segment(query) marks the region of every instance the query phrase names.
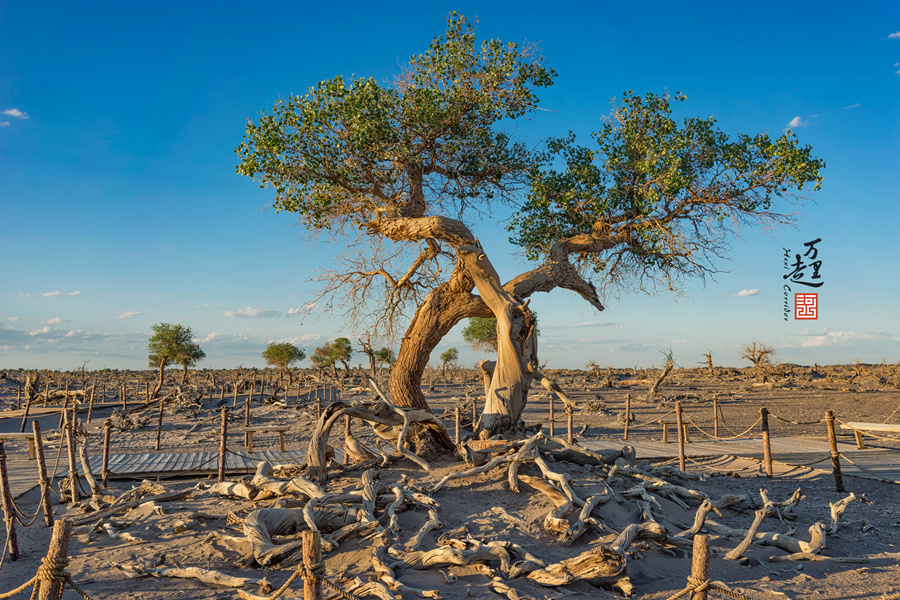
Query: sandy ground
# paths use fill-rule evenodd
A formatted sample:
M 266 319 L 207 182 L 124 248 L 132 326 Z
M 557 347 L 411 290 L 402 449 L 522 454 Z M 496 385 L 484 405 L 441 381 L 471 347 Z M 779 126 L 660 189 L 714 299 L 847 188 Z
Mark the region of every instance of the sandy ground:
M 852 492 L 857 496 L 844 513 L 836 533 L 827 535 L 823 556 L 856 558 L 863 562 L 770 562 L 768 557 L 786 555 L 785 550 L 753 544 L 739 562 L 723 559 L 739 540 L 713 537 L 710 576 L 753 598 L 874 599 L 900 590 L 900 487 L 867 479 L 845 477 L 847 493 L 836 493 L 831 473 L 777 467 L 774 479 L 765 478 L 754 461 L 732 463 L 724 473 L 715 461 L 688 467 L 700 480 L 667 477 L 670 482 L 700 491 L 715 500 L 725 494 L 747 494 L 752 501 L 709 516 L 728 528 L 745 529 L 751 524 L 763 488 L 774 501 L 786 500 L 799 487 L 805 496 L 787 519 L 766 518 L 760 531 L 789 534 L 808 542 L 808 528 L 817 522 L 830 523 L 829 506 Z M 677 370 L 663 389 L 663 400 L 644 399 L 655 373 L 615 369 L 607 387 L 605 373 L 593 378 L 577 372 L 555 374 L 563 387 L 582 406 L 573 419 L 583 439 L 621 439 L 625 395 L 630 393 L 637 424 L 650 422 L 668 412 L 676 399 L 699 426 L 712 430 L 712 396 L 717 395 L 722 408 L 721 435 L 746 428 L 757 419 L 762 406 L 781 419 L 772 419 L 772 435 L 825 438 L 824 424 L 796 424 L 818 420 L 830 409 L 843 421 L 900 422 L 897 368 L 872 366 L 863 374 L 852 368 L 791 369 L 761 385 L 749 371 L 728 370 L 711 377 L 701 370 Z M 277 589 L 295 568 L 262 568 L 247 559 L 251 544 L 206 541 L 211 531 L 241 537 L 243 532 L 228 525 L 228 514 L 242 519 L 257 508 L 303 505 L 299 500 L 274 498 L 257 501 L 211 495 L 204 491 L 214 480 L 173 478 L 156 482 L 168 491 L 194 490 L 187 498 L 119 513 L 107 520 L 118 531 L 129 533 L 143 541 L 116 540 L 99 531 L 72 537 L 69 572 L 91 598 L 237 598 L 236 591 L 187 580 L 149 577 L 130 579 L 116 565 L 201 567 L 240 577 L 265 578 Z M 506 468 L 499 467 L 487 473 L 453 480 L 433 494 L 443 528 L 426 534 L 419 550 L 436 549 L 438 537 L 463 526 L 474 541 L 511 541 L 549 564 L 610 543 L 615 536 L 592 528 L 569 547 L 542 527 L 545 515 L 555 506 L 543 495 L 523 484 L 521 494 L 508 491 Z M 684 587 L 691 568 L 689 551 L 642 539 L 629 548 L 626 565 L 636 598 L 663 600 Z M 551 469 L 568 475 L 580 499 L 602 493 L 607 479 L 615 498 L 593 510 L 594 518 L 616 532 L 643 519 L 638 505 L 620 494 L 641 482 L 628 474 L 608 477 L 609 467 L 550 462 Z M 490 590 L 491 575 L 504 578 L 502 566 L 495 559 L 484 566 L 451 566 L 424 570 L 396 569 L 395 576 L 407 586 L 436 591 L 445 599 L 504 597 Z M 217 444 L 216 400 L 166 411 L 163 450 L 214 450 Z M 427 492 L 447 474 L 469 468 L 451 456 L 432 461 L 429 473 L 402 458 L 378 473 L 379 490 L 387 494 L 391 485 Z M 32 578 L 49 543 L 49 531 L 40 518 L 31 528 L 17 527 L 20 560 L 2 564 L 0 593 Z M 324 556 L 329 579 L 347 588 L 354 578 L 370 580 L 373 541 L 352 538 Z M 252 423 L 289 423 L 288 448 L 305 449 L 315 420 L 315 404 L 290 401 L 288 408 L 270 405 L 252 407 Z M 544 588 L 521 576 L 504 582 L 523 598 L 622 597 L 622 591 L 580 583 Z M 699 501 L 686 500 L 687 508 L 653 493 L 652 515 L 671 535 L 690 527 Z M 142 428 L 115 434 L 113 452 L 147 452 L 155 442 L 155 416 Z M 469 394 L 484 393 L 471 383 L 437 384 L 427 396 L 438 415 Z M 391 543 L 400 550 L 429 517 L 427 509 L 410 502 L 399 515 L 400 532 Z M 325 488 L 329 494 L 361 489 L 361 472 L 333 472 Z M 534 423 L 548 419 L 547 394 L 536 387 L 524 421 Z M 54 516 L 76 518 L 90 515 L 84 506 L 58 505 L 54 495 Z M 660 426 L 631 428 L 631 439 L 660 439 Z M 36 488 L 16 501 L 23 512 L 33 513 L 40 498 Z M 7 381 L 0 389 L 0 407 L 13 408 L 16 388 Z M 109 495 L 119 495 L 140 483 L 126 480 L 110 482 Z M 277 447 L 277 438 L 273 434 L 256 437 L 256 447 Z M 0 431 L 18 430 L 19 419 L 0 418 Z M 351 392 L 348 385 L 344 399 L 350 403 L 372 396 L 366 392 Z M 87 431 L 97 434 L 109 410 L 96 416 Z M 897 440 L 870 440 L 872 446 L 900 448 Z M 299 580 L 282 598 L 303 597 Z M 8 453 L 25 453 L 24 443 L 7 442 Z M 353 427 L 363 441 L 371 441 L 371 434 L 360 424 Z M 522 474 L 541 475 L 535 465 L 525 465 Z M 58 417 L 44 418 L 41 425 L 50 430 Z M 187 530 L 175 526 L 179 520 L 194 523 Z M 565 430 L 558 408 L 557 435 Z M 243 423 L 243 411 L 235 411 L 235 425 Z M 379 503 L 374 514 L 381 518 L 386 504 Z M 297 538 L 293 535 L 277 538 L 278 543 Z M 52 440 L 46 453 L 56 455 Z M 414 598 L 407 590 L 396 597 Z M 70 589 L 63 598 L 78 598 Z M 567 519 L 576 521 L 577 509 Z

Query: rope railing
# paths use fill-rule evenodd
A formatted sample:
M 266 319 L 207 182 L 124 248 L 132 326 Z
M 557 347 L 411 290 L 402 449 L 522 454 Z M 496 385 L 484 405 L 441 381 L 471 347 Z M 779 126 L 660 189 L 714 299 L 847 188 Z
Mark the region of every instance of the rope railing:
M 686 422 L 694 426 L 699 431 L 710 438 L 724 441 L 736 439 L 744 437 L 751 431 L 761 422 L 762 418 L 759 418 L 745 430 L 739 434 L 728 437 L 717 436 L 709 433 L 699 426 L 689 417 L 685 416 Z

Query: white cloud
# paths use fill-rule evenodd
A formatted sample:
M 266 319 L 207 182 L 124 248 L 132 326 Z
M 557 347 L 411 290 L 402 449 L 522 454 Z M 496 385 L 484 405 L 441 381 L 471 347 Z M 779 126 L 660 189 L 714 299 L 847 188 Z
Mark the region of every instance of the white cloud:
M 117 315 L 117 319 L 130 319 L 145 314 L 140 312 L 136 311 L 126 311 Z
M 2 114 L 16 118 L 23 119 L 29 119 L 28 114 L 16 108 L 6 109 L 2 111 Z
M 11 123 L 8 121 L 3 121 L 1 122 L 0 123 L 0 127 L 6 127 L 10 126 Z
M 804 121 L 801 116 L 795 116 L 787 125 L 788 128 L 794 128 L 806 126 L 809 124 L 808 121 Z
M 51 297 L 53 297 L 61 295 L 61 293 L 58 289 L 57 291 L 42 293 L 41 296 L 46 298 Z
M 202 338 L 195 338 L 191 341 L 198 343 L 207 343 L 213 341 L 221 335 L 217 332 L 213 332 Z
M 900 335 L 889 333 L 864 334 L 851 331 L 833 331 L 826 328 L 821 332 L 811 332 L 807 329 L 796 335 L 795 339 L 784 345 L 788 347 L 816 347 L 849 346 L 860 342 L 887 341 L 900 341 Z
M 760 293 L 758 289 L 745 289 L 731 295 L 731 297 L 741 297 L 757 295 Z
M 248 305 L 236 311 L 224 311 L 223 315 L 227 317 L 250 318 L 269 318 L 282 316 L 283 312 L 279 310 L 257 309 Z
M 843 107 L 843 110 L 846 110 L 860 107 L 861 105 L 860 103 L 857 103 Z
M 28 332 L 28 335 L 33 336 L 44 333 L 48 333 L 51 331 L 50 330 L 49 326 L 44 326 L 43 328 L 34 330 Z
M 64 321 L 59 317 L 55 317 L 50 319 L 45 323 L 48 325 L 60 324 Z
M 75 296 L 80 295 L 81 292 L 79 291 L 73 291 L 75 292 L 70 292 L 66 295 L 71 296 Z
M 888 35 L 888 39 L 900 39 L 900 31 L 896 32 L 895 32 Z
M 18 321 L 19 319 L 19 317 L 11 317 L 7 319 L 7 321 L 12 322 Z

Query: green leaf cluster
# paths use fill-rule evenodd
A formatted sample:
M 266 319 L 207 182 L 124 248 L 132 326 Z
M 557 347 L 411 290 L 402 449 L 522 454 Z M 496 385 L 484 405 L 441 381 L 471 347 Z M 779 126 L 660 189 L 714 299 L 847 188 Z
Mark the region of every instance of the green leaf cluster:
M 262 352 L 262 356 L 268 365 L 274 366 L 282 370 L 287 368 L 292 364 L 302 361 L 306 356 L 304 351 L 289 343 L 275 343 L 273 342 L 268 344 L 267 348 Z
M 164 366 L 175 363 L 190 367 L 207 356 L 197 343 L 191 341 L 193 336 L 191 328 L 182 324 L 160 323 L 152 327 L 153 333 L 149 341 L 148 350 L 149 365 L 153 367 Z
M 824 162 L 812 156 L 809 146 L 802 146 L 790 130 L 773 140 L 766 134 L 729 136 L 717 128 L 715 118 L 686 118 L 679 123 L 673 116 L 672 102 L 684 102 L 685 95 L 636 94 L 629 91 L 600 130 L 593 134 L 593 146 L 578 145 L 574 134 L 550 140 L 543 158 L 544 166 L 533 171 L 528 201 L 510 222 L 511 241 L 522 247 L 532 261 L 549 257 L 555 245 L 571 241 L 579 264 L 616 282 L 630 275 L 639 280 L 660 276 L 669 283 L 680 275 L 699 275 L 709 268 L 709 258 L 720 255 L 738 225 L 749 222 L 761 223 L 787 221 L 790 217 L 774 212 L 774 201 L 820 187 Z
M 458 348 L 452 347 L 441 353 L 440 358 L 442 365 L 446 366 L 448 364 L 454 362 L 458 359 L 459 355 Z
M 420 215 L 426 206 L 453 206 L 462 211 L 471 201 L 492 199 L 508 177 L 523 173 L 532 163 L 531 152 L 495 127 L 498 123 L 523 116 L 538 105 L 537 88 L 549 86 L 556 73 L 543 67 L 531 49 L 492 40 L 476 43 L 473 24 L 462 16 L 451 12 L 445 34 L 434 39 L 426 52 L 413 56 L 392 85 L 383 85 L 370 78 L 335 77 L 310 88 L 307 93 L 278 101 L 270 112 L 262 113 L 256 122 L 248 122 L 243 143 L 236 150 L 241 160 L 236 171 L 276 190 L 275 209 L 297 213 L 304 225 L 315 230 L 329 230 L 350 222 L 358 224 L 372 219 L 373 211 L 420 205 Z

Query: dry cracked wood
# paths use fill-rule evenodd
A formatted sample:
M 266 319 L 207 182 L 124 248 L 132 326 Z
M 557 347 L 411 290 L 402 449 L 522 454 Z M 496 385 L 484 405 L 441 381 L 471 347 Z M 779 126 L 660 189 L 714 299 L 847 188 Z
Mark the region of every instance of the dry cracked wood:
M 255 585 L 268 585 L 264 579 L 259 579 L 235 577 L 216 571 L 198 567 L 174 568 L 155 568 L 144 566 L 112 563 L 114 567 L 123 571 L 128 578 L 153 577 L 165 577 L 170 578 L 193 579 L 214 586 L 234 588 L 243 588 Z
M 850 493 L 848 496 L 836 503 L 829 503 L 831 520 L 831 524 L 827 530 L 827 534 L 833 534 L 837 532 L 838 528 L 838 521 L 845 511 L 847 507 L 856 497 L 855 493 Z
M 606 546 L 599 547 L 586 551 L 579 555 L 531 572 L 527 575 L 528 579 L 545 586 L 556 586 L 565 585 L 579 580 L 598 585 L 617 585 L 629 596 L 632 586 L 628 580 L 624 553 Z
M 525 475 L 518 476 L 523 482 L 546 495 L 555 504 L 555 509 L 548 512 L 543 521 L 543 527 L 551 532 L 559 534 L 565 534 L 569 528 L 569 522 L 565 517 L 574 510 L 574 504 L 570 499 L 563 491 L 552 484 L 539 478 Z

